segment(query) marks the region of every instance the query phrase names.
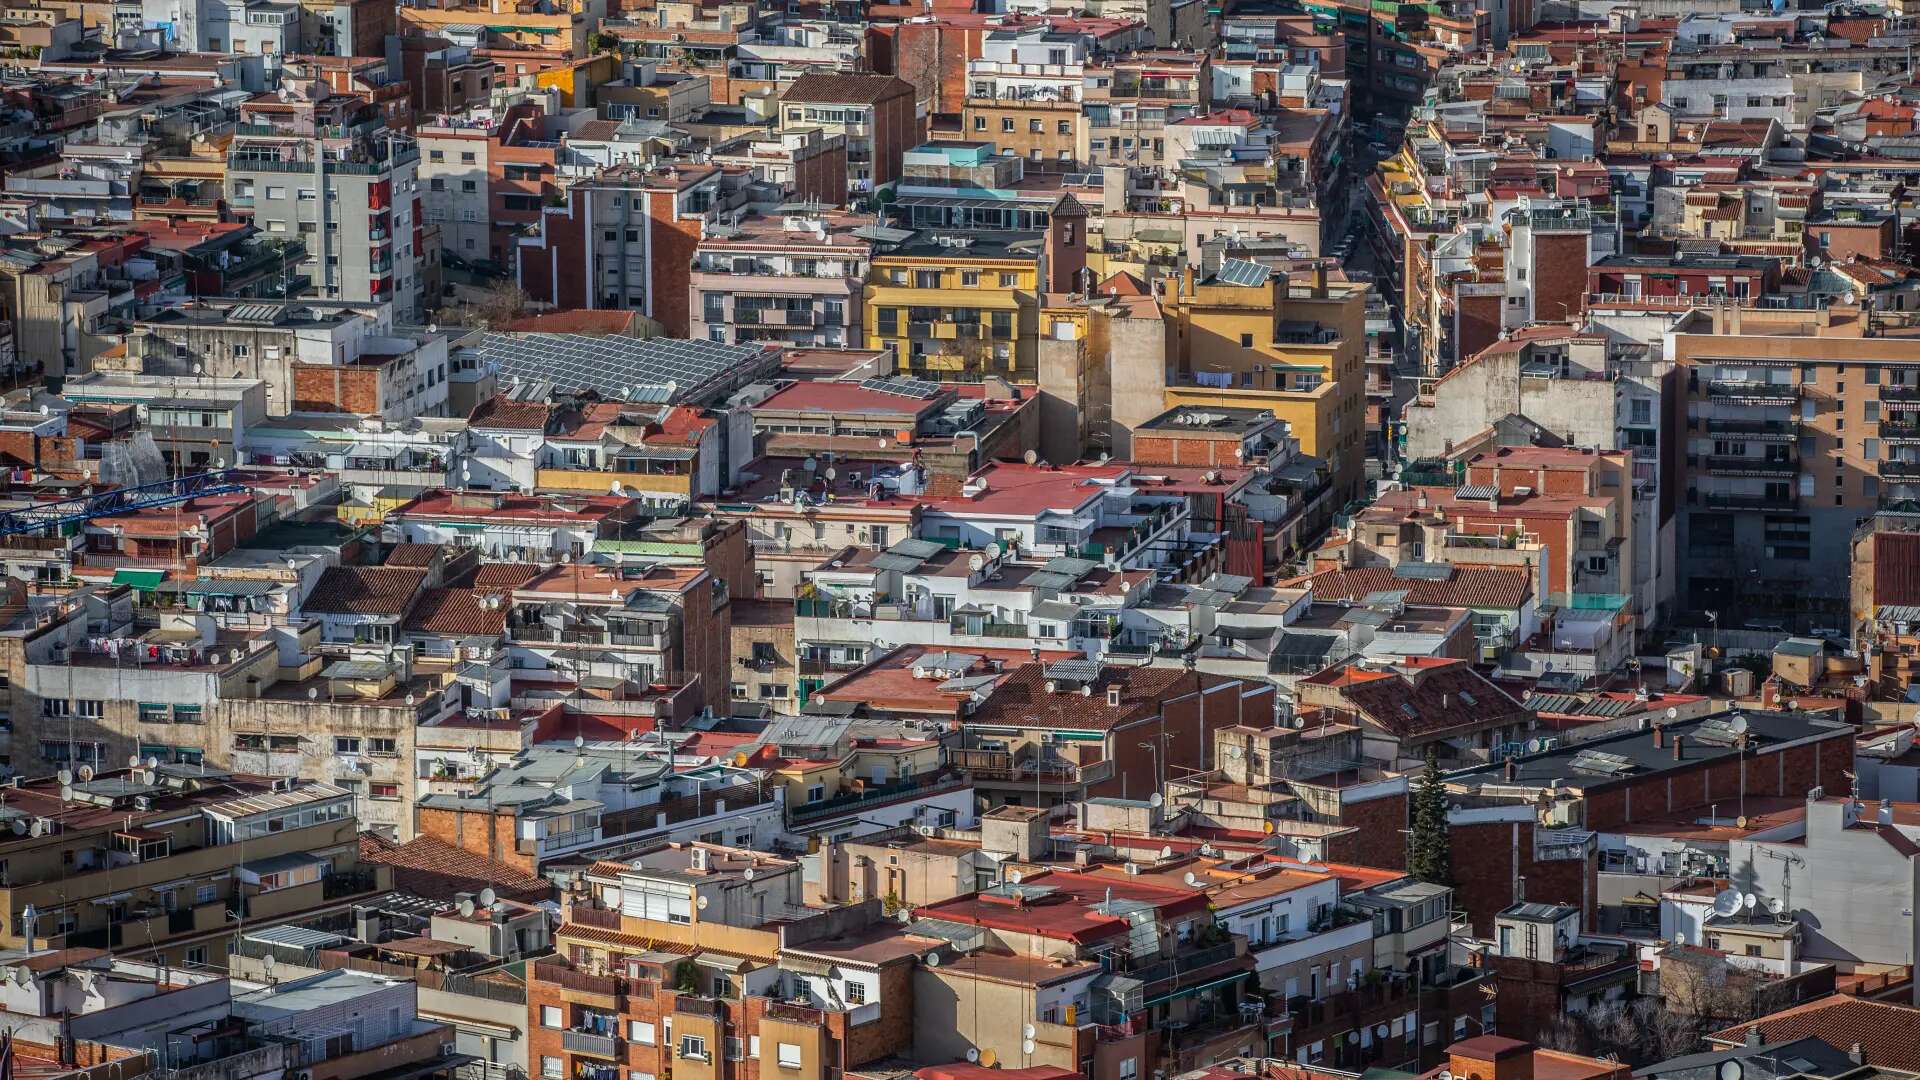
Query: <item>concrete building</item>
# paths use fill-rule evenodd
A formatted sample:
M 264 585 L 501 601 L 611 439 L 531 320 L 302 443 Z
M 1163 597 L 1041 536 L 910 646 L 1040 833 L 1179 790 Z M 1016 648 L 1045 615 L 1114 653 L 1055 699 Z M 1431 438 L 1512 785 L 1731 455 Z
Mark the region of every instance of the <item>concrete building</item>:
M 265 386 L 267 416 L 279 417 L 291 412 L 349 413 L 392 420 L 447 414 L 449 387 L 446 336 L 434 332 L 393 330 L 393 316 L 401 311 L 383 302 L 243 302 L 215 300 L 173 306 L 135 324 L 127 336 L 123 352 L 96 365 L 99 370 L 131 376 L 261 380 Z
M 770 342 L 807 346 L 842 347 L 864 343 L 862 290 L 872 252 L 872 244 L 858 235 L 869 222 L 850 213 L 814 212 L 803 206 L 783 209 L 779 219 L 754 215 L 706 229 L 696 249 L 690 280 L 691 336 L 713 341 L 741 343 Z
M 283 235 L 301 241 L 308 255 L 301 265 L 315 295 L 328 299 L 390 303 L 402 321 L 418 321 L 422 314 L 420 197 L 415 176 L 420 152 L 410 139 L 381 127 L 343 139 L 253 135 L 238 137 L 228 149 L 227 200 L 237 208 L 250 208 L 252 222 L 269 236 Z
M 919 145 L 924 134 L 912 84 L 894 76 L 816 73 L 806 73 L 791 82 L 780 91 L 779 129 L 785 131 L 815 129 L 845 138 L 850 191 L 867 194 L 900 178 L 902 158 L 907 149 Z

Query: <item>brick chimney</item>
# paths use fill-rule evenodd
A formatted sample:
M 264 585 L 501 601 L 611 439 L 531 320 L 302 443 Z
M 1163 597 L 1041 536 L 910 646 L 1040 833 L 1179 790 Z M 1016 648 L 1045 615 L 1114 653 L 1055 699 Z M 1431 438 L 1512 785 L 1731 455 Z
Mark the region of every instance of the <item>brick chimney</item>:
M 1676 733 L 1672 736 L 1673 757 L 1675 761 L 1683 760 L 1684 735 Z
M 1652 739 L 1654 748 L 1664 748 L 1666 744 L 1665 731 L 1665 726 L 1662 724 L 1654 724 L 1652 727 Z

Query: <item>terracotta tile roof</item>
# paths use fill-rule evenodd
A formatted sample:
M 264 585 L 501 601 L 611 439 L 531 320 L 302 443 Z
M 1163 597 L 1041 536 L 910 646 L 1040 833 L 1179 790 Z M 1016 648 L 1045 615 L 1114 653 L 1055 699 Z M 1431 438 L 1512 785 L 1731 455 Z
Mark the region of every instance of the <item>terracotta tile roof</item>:
M 913 94 L 912 85 L 894 76 L 823 73 L 807 73 L 798 78 L 780 95 L 783 101 L 865 104 L 872 104 L 899 96 Z
M 1359 602 L 1377 592 L 1406 592 L 1405 602 L 1414 605 L 1499 609 L 1515 609 L 1523 605 L 1531 593 L 1531 583 L 1525 570 L 1489 567 L 1453 567 L 1445 580 L 1396 577 L 1390 567 L 1369 567 L 1323 571 L 1306 579 L 1317 601 L 1349 600 Z
M 641 317 L 638 312 L 630 310 L 607 310 L 570 309 L 526 316 L 508 323 L 504 329 L 513 332 L 620 335 L 632 333 Z M 611 139 L 619 124 L 613 121 L 593 121 L 586 124 L 571 137 Z
M 612 947 L 624 952 L 664 952 L 690 956 L 696 949 L 692 946 L 580 923 L 567 922 L 555 931 L 569 940 Z M 733 955 L 746 955 L 730 947 L 729 952 Z M 773 957 L 751 957 L 771 961 Z
M 383 567 L 333 567 L 326 571 L 302 605 L 303 612 L 311 613 L 376 615 L 400 615 L 406 612 L 426 575 L 425 571 L 417 568 Z
M 1883 1068 L 1920 1070 L 1920 1008 L 1843 996 L 1832 996 L 1777 1012 L 1757 1020 L 1724 1029 L 1708 1036 L 1710 1041 L 1727 1046 L 1743 1044 L 1749 1030 L 1758 1026 L 1767 1044 L 1779 1044 L 1811 1036 L 1843 1049 L 1859 1043 L 1867 1064 Z
M 421 633 L 458 636 L 496 636 L 505 634 L 506 606 L 489 608 L 482 605 L 483 593 L 467 589 L 438 588 L 425 590 L 404 624 L 406 630 Z
M 1385 671 L 1348 664 L 1325 670 L 1303 681 L 1330 688 L 1367 722 L 1401 739 L 1504 726 L 1531 717 L 1532 713 L 1500 687 L 1479 674 L 1466 660 L 1404 659 Z
M 429 566 L 441 549 L 441 545 L 424 543 L 402 543 L 396 545 L 389 554 L 383 565 L 395 568 L 424 568 Z
M 1105 730 L 1130 721 L 1157 715 L 1161 701 L 1196 689 L 1196 675 L 1177 668 L 1104 666 L 1090 694 L 1084 696 L 1077 691 L 1048 693 L 1043 664 L 1027 663 L 1014 670 L 964 722 L 970 725 L 1063 728 Z M 1120 705 L 1108 705 L 1108 688 L 1120 687 Z M 1209 682 L 1226 680 L 1208 675 Z
M 547 403 L 513 401 L 497 395 L 476 407 L 469 419 L 470 426 L 501 429 L 541 431 L 545 429 L 552 407 Z
M 1920 533 L 1878 532 L 1873 539 L 1873 603 L 1877 605 L 1920 605 Z
M 456 892 L 473 892 L 491 887 L 504 899 L 533 903 L 551 898 L 552 886 L 546 879 L 454 846 L 432 836 L 421 836 L 402 844 L 371 832 L 362 832 L 359 838 L 360 860 L 394 867 L 394 885 L 398 890 L 437 900 L 451 900 Z
M 523 563 L 484 563 L 477 568 L 468 586 L 475 589 L 513 589 L 520 588 L 544 571 L 545 567 L 539 564 Z

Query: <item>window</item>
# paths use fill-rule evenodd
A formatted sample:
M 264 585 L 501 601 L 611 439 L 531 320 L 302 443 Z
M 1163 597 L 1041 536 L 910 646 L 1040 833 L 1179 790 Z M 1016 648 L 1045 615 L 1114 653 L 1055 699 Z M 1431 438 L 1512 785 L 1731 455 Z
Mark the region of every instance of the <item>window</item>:
M 705 1040 L 702 1036 L 688 1035 L 681 1035 L 678 1046 L 678 1057 L 704 1061 L 709 1059 Z
M 1003 117 L 1001 129 L 1003 133 L 1012 133 L 1015 129 L 1015 123 L 1012 117 Z
M 1029 132 L 1033 134 L 1039 134 L 1043 133 L 1043 121 L 1037 118 L 1029 120 Z
M 550 1005 L 541 1007 L 541 1025 L 549 1028 L 560 1028 L 564 1026 L 563 1010 L 559 1007 Z
M 473 193 L 477 192 L 477 181 L 471 180 L 462 180 L 462 191 L 466 193 Z
M 1747 944 L 1745 947 L 1745 955 L 1751 957 L 1759 957 L 1763 955 L 1762 948 L 1759 944 Z
M 540 1060 L 540 1075 L 547 1080 L 559 1080 L 563 1075 L 562 1062 L 559 1057 L 551 1056 L 542 1056 Z
M 206 946 L 196 946 L 186 949 L 185 960 L 188 965 L 205 966 L 208 960 L 208 950 Z
M 376 800 L 395 801 L 400 800 L 400 792 L 397 784 L 385 783 L 374 783 L 369 785 L 369 798 Z
M 1138 1057 L 1127 1057 L 1120 1062 L 1118 1072 L 1119 1080 L 1137 1080 L 1138 1072 Z
M 777 1044 L 777 1062 L 780 1068 L 795 1069 L 801 1068 L 802 1063 L 801 1047 L 797 1044 L 782 1042 Z
M 941 288 L 941 270 L 915 270 L 914 275 L 914 284 L 915 288 L 932 289 Z
M 475 152 L 462 152 L 461 157 L 461 162 L 470 164 L 476 162 L 476 156 Z
M 440 150 L 433 150 L 429 151 L 429 162 L 443 162 L 445 159 L 444 151 Z
M 196 887 L 195 898 L 196 905 L 212 903 L 218 898 L 219 887 L 212 884 L 202 884 Z
M 725 1044 L 726 1059 L 731 1061 L 740 1059 L 744 1054 L 744 1043 L 739 1037 L 726 1037 Z
M 1252 348 L 1254 344 L 1252 333 L 1244 333 L 1240 335 L 1240 346 L 1243 348 Z
M 866 1004 L 866 986 L 862 983 L 849 980 L 846 984 L 845 1002 L 851 1007 Z
M 965 287 L 977 287 L 980 282 L 980 275 L 978 271 L 962 271 L 960 275 L 961 285 Z
M 630 1020 L 628 1027 L 628 1040 L 641 1045 L 651 1046 L 656 1045 L 656 1031 L 654 1023 L 646 1021 Z
M 76 715 L 83 718 L 101 718 L 104 714 L 104 702 L 96 699 L 77 699 L 74 703 Z
M 393 738 L 369 738 L 367 742 L 367 752 L 372 755 L 390 756 L 397 754 L 397 741 Z
M 974 130 L 979 131 L 985 131 L 987 128 L 987 120 L 985 116 L 976 115 L 974 119 Z
M 999 276 L 999 287 L 1004 288 L 1013 288 L 1017 286 L 1018 282 L 1018 276 L 1014 273 L 1001 273 Z
M 824 800 L 824 785 L 815 784 L 809 787 L 807 794 L 807 802 L 812 803 Z
M 334 749 L 336 754 L 345 755 L 355 755 L 359 753 L 361 748 L 361 740 L 356 737 L 334 737 Z
M 1057 122 L 1057 134 L 1062 135 L 1072 135 L 1072 123 L 1068 120 L 1062 120 Z

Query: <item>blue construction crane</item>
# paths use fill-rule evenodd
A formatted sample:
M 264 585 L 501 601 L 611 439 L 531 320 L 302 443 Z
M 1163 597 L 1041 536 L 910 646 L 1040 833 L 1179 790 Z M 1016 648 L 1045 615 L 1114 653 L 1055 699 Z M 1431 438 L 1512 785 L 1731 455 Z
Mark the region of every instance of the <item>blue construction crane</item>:
M 36 532 L 68 524 L 186 502 L 198 497 L 248 491 L 248 487 L 235 481 L 236 474 L 228 470 L 187 475 L 157 483 L 109 490 L 95 494 L 37 504 L 0 513 L 0 537 Z

